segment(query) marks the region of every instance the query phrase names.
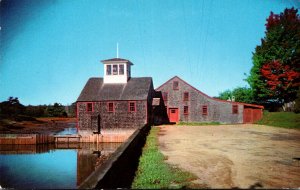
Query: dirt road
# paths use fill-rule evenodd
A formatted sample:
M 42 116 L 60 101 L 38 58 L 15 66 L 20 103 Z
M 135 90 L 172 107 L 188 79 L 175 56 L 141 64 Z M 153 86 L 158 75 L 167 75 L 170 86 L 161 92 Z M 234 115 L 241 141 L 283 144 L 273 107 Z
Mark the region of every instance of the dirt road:
M 160 149 L 167 158 L 167 162 L 197 175 L 198 179 L 193 182 L 212 188 L 232 188 L 236 187 L 241 188 L 300 188 L 300 161 L 292 158 L 300 158 L 300 131 L 298 130 L 269 127 L 270 126 L 252 125 L 248 124 L 246 125 L 230 125 L 208 126 L 162 126 L 159 135 L 159 139 Z

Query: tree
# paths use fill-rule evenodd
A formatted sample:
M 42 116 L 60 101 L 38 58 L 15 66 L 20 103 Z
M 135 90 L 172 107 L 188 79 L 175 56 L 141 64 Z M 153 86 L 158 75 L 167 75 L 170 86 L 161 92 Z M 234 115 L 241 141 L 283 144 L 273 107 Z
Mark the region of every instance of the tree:
M 26 105 L 26 110 L 25 115 L 33 117 L 40 117 L 47 116 L 46 112 L 47 106 L 45 105 L 40 105 L 36 106 L 28 105 L 27 107 Z
M 220 93 L 218 98 L 224 100 L 229 100 L 227 99 L 233 100 L 234 98 L 234 101 L 239 102 L 249 103 L 253 103 L 253 94 L 251 89 L 246 87 L 238 87 L 232 90 L 233 91 L 228 90 L 224 91 L 225 92 Z
M 47 111 L 50 117 L 51 116 L 57 117 L 62 116 L 66 116 L 66 112 L 65 111 L 64 106 L 59 103 L 54 103 L 53 107 L 52 105 L 50 105 L 48 106 Z
M 73 104 L 72 102 L 72 104 L 65 107 L 66 113 L 68 117 L 76 117 L 76 112 L 77 106 L 75 101 Z
M 293 94 L 296 94 L 297 88 L 300 84 L 297 82 L 293 82 L 300 78 L 300 72 L 296 72 L 296 71 L 291 69 L 289 65 L 285 65 L 281 64 L 279 60 L 275 60 L 263 65 L 261 69 L 261 73 L 266 83 L 270 90 L 269 95 L 271 97 L 275 97 L 281 100 L 285 100 L 285 102 L 289 102 L 295 99 Z
M 15 116 L 19 114 L 23 114 L 25 110 L 25 106 L 20 103 L 17 97 L 9 97 L 7 101 L 4 101 L 0 103 L 0 113 L 3 114 L 11 116 Z
M 239 87 L 235 88 L 232 92 L 233 96 L 235 97 L 235 101 L 238 102 L 251 103 L 249 104 L 253 103 L 254 99 L 253 101 L 253 95 L 252 90 L 251 88 L 243 87 Z
M 231 99 L 232 95 L 232 94 L 231 90 L 227 89 L 229 90 L 225 90 L 225 91 L 218 94 L 220 95 L 216 98 L 223 100 L 226 100 Z
M 246 79 L 253 91 L 253 96 L 256 103 L 274 102 L 282 104 L 296 99 L 296 92 L 300 84 L 300 29 L 300 17 L 297 13 L 297 9 L 292 8 L 290 9 L 285 9 L 283 13 L 275 14 L 272 11 L 267 19 L 265 36 L 261 41 L 261 45 L 257 46 L 252 58 L 253 64 L 249 77 Z

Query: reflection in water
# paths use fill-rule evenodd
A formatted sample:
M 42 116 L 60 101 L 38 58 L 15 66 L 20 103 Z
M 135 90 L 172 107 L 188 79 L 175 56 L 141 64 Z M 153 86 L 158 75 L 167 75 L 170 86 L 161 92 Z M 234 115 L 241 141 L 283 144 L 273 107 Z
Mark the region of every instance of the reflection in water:
M 78 149 L 77 160 L 77 184 L 78 186 L 95 170 L 97 166 L 101 165 L 102 162 L 106 160 L 111 153 L 113 153 L 120 144 L 121 143 L 98 143 L 100 144 L 85 143 L 81 149 Z
M 55 145 L 0 145 L 0 174 L 1 172 L 0 183 L 1 187 L 8 188 L 68 188 L 75 188 L 94 171 L 97 166 L 107 159 L 109 155 L 117 149 L 120 145 L 120 143 L 107 143 L 95 144 L 86 143 L 82 144 L 73 144 L 74 148 L 67 144 L 60 144 L 59 147 Z

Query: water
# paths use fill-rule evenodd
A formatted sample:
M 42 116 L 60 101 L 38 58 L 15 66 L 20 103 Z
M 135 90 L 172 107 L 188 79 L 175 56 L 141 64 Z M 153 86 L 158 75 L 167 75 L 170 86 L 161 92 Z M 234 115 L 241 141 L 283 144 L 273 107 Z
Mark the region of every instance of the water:
M 86 143 L 84 144 L 74 144 L 73 147 L 68 149 L 69 145 L 61 145 L 57 147 L 54 145 L 0 145 L 0 184 L 2 188 L 6 188 L 29 189 L 36 188 L 40 189 L 47 188 L 47 189 L 76 188 L 88 177 L 103 160 L 108 158 L 110 154 L 116 150 L 120 145 L 120 143 L 110 143 L 92 144 Z
M 77 132 L 77 128 L 72 126 L 72 127 L 65 128 L 64 130 L 57 133 L 55 134 L 60 135 L 72 135 L 77 134 L 78 130 Z

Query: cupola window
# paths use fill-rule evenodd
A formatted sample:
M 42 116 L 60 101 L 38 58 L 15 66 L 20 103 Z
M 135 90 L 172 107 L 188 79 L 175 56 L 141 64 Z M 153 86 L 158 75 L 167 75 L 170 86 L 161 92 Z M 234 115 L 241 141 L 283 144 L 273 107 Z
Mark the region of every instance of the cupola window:
M 107 75 L 111 75 L 111 65 L 106 65 L 106 73 Z
M 119 66 L 119 75 L 124 75 L 124 66 L 125 65 L 121 64 Z
M 118 65 L 113 65 L 113 75 L 118 75 Z

